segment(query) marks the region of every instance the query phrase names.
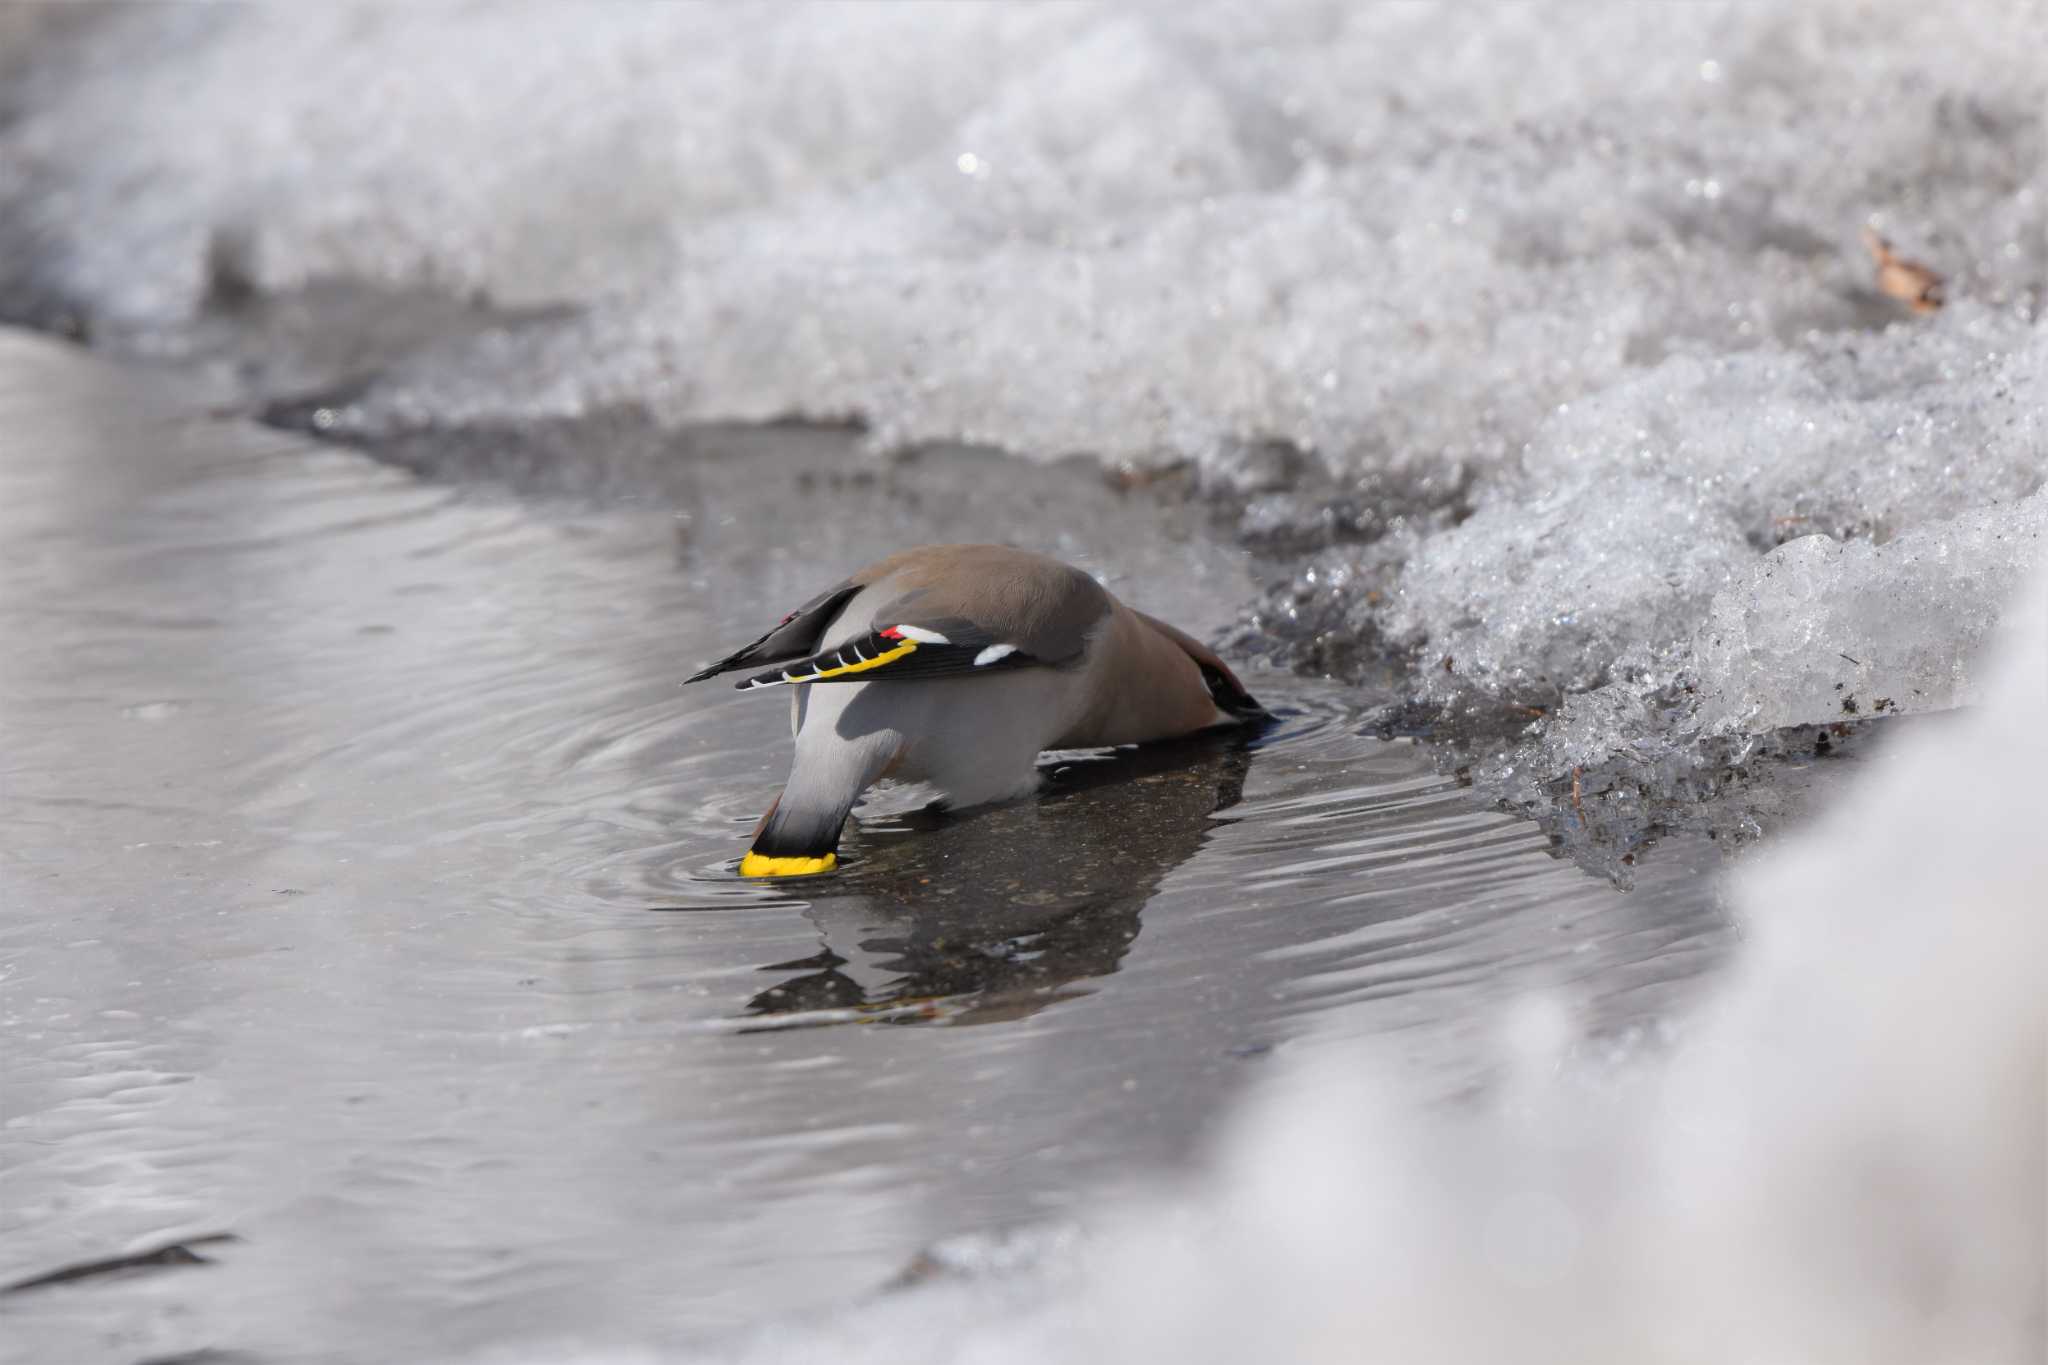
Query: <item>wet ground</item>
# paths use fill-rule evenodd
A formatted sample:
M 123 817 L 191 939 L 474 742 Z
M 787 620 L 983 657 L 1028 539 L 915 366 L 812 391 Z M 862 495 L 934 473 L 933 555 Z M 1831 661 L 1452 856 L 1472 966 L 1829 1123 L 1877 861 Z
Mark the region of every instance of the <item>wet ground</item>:
M 1554 857 L 1535 826 L 1477 802 L 1413 743 L 1368 734 L 1369 692 L 1265 673 L 1246 680 L 1281 717 L 1270 731 L 1052 763 L 1043 799 L 957 817 L 881 815 L 850 834 L 840 875 L 791 885 L 740 883 L 730 869 L 784 770 L 788 713 L 778 701 L 678 679 L 862 559 L 920 540 L 1016 540 L 1086 564 L 1133 602 L 1207 634 L 1254 596 L 1253 568 L 1191 502 L 1108 486 L 1093 466 L 1038 467 L 964 450 L 877 464 L 846 433 L 766 429 L 665 437 L 626 426 L 587 450 L 568 432 L 419 440 L 381 462 L 208 411 L 164 377 L 123 370 L 38 338 L 0 337 L 0 1285 L 175 1242 L 190 1250 L 0 1295 L 0 1359 L 128 1363 L 212 1350 L 220 1361 L 397 1361 L 541 1340 L 676 1342 L 873 1293 L 933 1240 L 1061 1220 L 1116 1183 L 1195 1155 L 1224 1106 L 1302 1034 L 1396 1033 L 1451 1097 L 1484 1084 L 1496 1006 L 1529 988 L 1560 991 L 1603 1043 L 1654 1031 L 1731 942 L 1705 843 L 1667 843 L 1625 896 Z

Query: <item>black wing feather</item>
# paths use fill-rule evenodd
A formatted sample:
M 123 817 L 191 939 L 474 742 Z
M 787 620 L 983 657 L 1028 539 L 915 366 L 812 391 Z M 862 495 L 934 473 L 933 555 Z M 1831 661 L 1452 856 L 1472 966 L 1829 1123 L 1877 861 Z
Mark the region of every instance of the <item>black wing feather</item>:
M 790 613 L 774 628 L 748 645 L 710 664 L 685 680 L 685 685 L 741 668 L 755 667 L 777 660 L 794 658 L 816 650 L 821 636 L 839 611 L 862 587 L 856 583 L 841 583 Z
M 773 668 L 736 684 L 741 690 L 810 682 L 855 682 L 975 676 L 1044 665 L 1045 661 L 1016 649 L 986 663 L 977 663 L 991 643 L 984 638 L 941 644 L 924 642 L 874 631 L 836 648 Z

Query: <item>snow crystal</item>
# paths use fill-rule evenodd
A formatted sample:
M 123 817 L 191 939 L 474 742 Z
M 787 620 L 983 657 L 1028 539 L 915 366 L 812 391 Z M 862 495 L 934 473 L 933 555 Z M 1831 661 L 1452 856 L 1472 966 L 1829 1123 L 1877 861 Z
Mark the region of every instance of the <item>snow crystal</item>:
M 1947 708 L 1977 700 L 1974 658 L 2002 614 L 2000 610 L 2048 546 L 2048 491 L 2010 507 L 1974 512 L 1906 533 L 1885 544 L 1840 543 L 1818 535 L 1790 542 L 1758 561 L 1744 583 L 1718 594 L 1693 645 L 1691 666 L 1700 698 L 1699 722 L 1706 731 L 1759 730 L 1820 719 Z
M 1461 527 L 1428 540 L 1403 570 L 1385 617 L 1391 634 L 1426 637 L 1433 664 L 1421 672 L 1425 695 L 1456 698 L 1479 683 L 1490 694 L 1549 702 L 1561 692 L 1586 690 L 1607 680 L 1611 667 L 1633 646 L 1669 637 L 1671 621 L 1696 618 L 1718 586 L 1731 580 L 1751 557 L 1738 527 L 1730 519 L 1691 505 L 1661 478 L 1621 478 L 1595 492 L 1579 485 L 1555 485 L 1533 493 L 1528 502 L 1493 497 Z
M 1772 346 L 1709 361 L 1674 359 L 1561 410 L 1538 430 L 1520 469 L 1485 486 L 1470 519 L 1431 538 L 1402 573 L 1377 617 L 1384 630 L 1450 657 L 1452 665 L 1423 674 L 1430 694 L 1448 700 L 1468 694 L 1548 700 L 1623 677 L 1674 673 L 1711 601 L 1751 573 L 1759 552 L 1781 541 L 1820 533 L 1869 543 L 1982 508 L 1985 515 L 2039 487 L 2048 470 L 2048 329 L 2022 329 L 2016 353 L 1985 349 L 1982 337 L 2003 325 L 1982 315 L 1958 323 L 1971 335 L 1909 346 L 1905 333 L 1889 334 L 1859 355 L 1841 347 L 1794 353 Z M 2031 540 L 2017 526 L 2003 543 L 1995 532 L 1947 545 L 1963 561 L 1988 555 L 1979 574 L 1958 568 L 1954 588 L 1981 587 L 1977 615 L 1988 614 L 2026 571 Z M 1893 622 L 1908 634 L 1870 642 L 1872 654 L 1903 647 L 1954 661 L 1982 631 L 1953 629 L 1940 612 Z M 1833 719 L 1837 709 L 1786 704 L 1771 724 Z

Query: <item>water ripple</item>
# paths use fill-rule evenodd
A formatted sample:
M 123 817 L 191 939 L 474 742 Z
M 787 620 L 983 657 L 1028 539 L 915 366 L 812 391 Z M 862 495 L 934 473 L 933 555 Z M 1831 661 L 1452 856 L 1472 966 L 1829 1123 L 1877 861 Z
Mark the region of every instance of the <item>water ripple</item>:
M 1556 861 L 1534 828 L 1477 805 L 1415 745 L 1366 733 L 1363 696 L 1309 680 L 1251 677 L 1277 723 L 1133 752 L 1058 756 L 1037 799 L 944 817 L 897 793 L 849 830 L 837 874 L 772 886 L 739 880 L 732 864 L 786 771 L 787 710 L 679 677 L 818 569 L 937 533 L 1004 537 L 1011 479 L 1072 556 L 1164 594 L 1146 604 L 1205 630 L 1202 612 L 1249 595 L 1243 563 L 1082 474 L 928 455 L 914 472 L 927 511 L 908 511 L 901 485 L 804 482 L 765 437 L 739 459 L 690 466 L 688 539 L 663 509 L 536 508 L 427 486 L 359 460 L 212 423 L 149 424 L 150 443 L 107 440 L 50 415 L 38 386 L 0 393 L 0 416 L 22 435 L 0 505 L 0 545 L 36 546 L 0 583 L 0 617 L 16 623 L 0 666 L 10 841 L 0 868 L 0 1282 L 185 1234 L 230 1228 L 245 1241 L 180 1281 L 172 1316 L 143 1279 L 22 1297 L 7 1330 L 40 1352 L 115 1322 L 141 1357 L 216 1347 L 300 1359 L 307 1341 L 347 1341 L 376 1359 L 449 1355 L 479 1321 L 608 1321 L 703 1330 L 880 1284 L 924 1241 L 1061 1213 L 1119 1174 L 1184 1159 L 1267 1054 L 1311 1031 L 1393 1033 L 1453 1088 L 1479 1082 L 1477 1023 L 1521 991 L 1560 991 L 1596 1032 L 1654 1020 L 1720 952 L 1727 930 L 1698 865 L 1667 857 L 1626 897 Z M 771 494 L 786 524 L 817 528 L 806 560 L 765 548 L 740 511 Z M 801 459 L 855 457 L 810 435 Z

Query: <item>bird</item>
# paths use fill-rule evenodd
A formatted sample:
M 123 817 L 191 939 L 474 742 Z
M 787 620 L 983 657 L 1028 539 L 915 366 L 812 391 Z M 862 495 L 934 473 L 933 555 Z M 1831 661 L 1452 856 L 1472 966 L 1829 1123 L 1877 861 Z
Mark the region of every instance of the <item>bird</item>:
M 958 809 L 1029 795 L 1038 785 L 1036 758 L 1042 750 L 1133 745 L 1263 719 L 1268 715 L 1216 653 L 1177 628 L 1122 603 L 1086 572 L 1045 555 L 999 545 L 927 545 L 895 554 L 861 568 L 789 612 L 761 637 L 699 670 L 685 684 L 740 670 L 755 670 L 735 684 L 741 690 L 792 688 L 793 759 L 788 779 L 758 824 L 738 870 L 745 877 L 804 877 L 834 870 L 843 825 L 863 791 L 883 777 L 928 783 L 940 790 L 946 809 Z

